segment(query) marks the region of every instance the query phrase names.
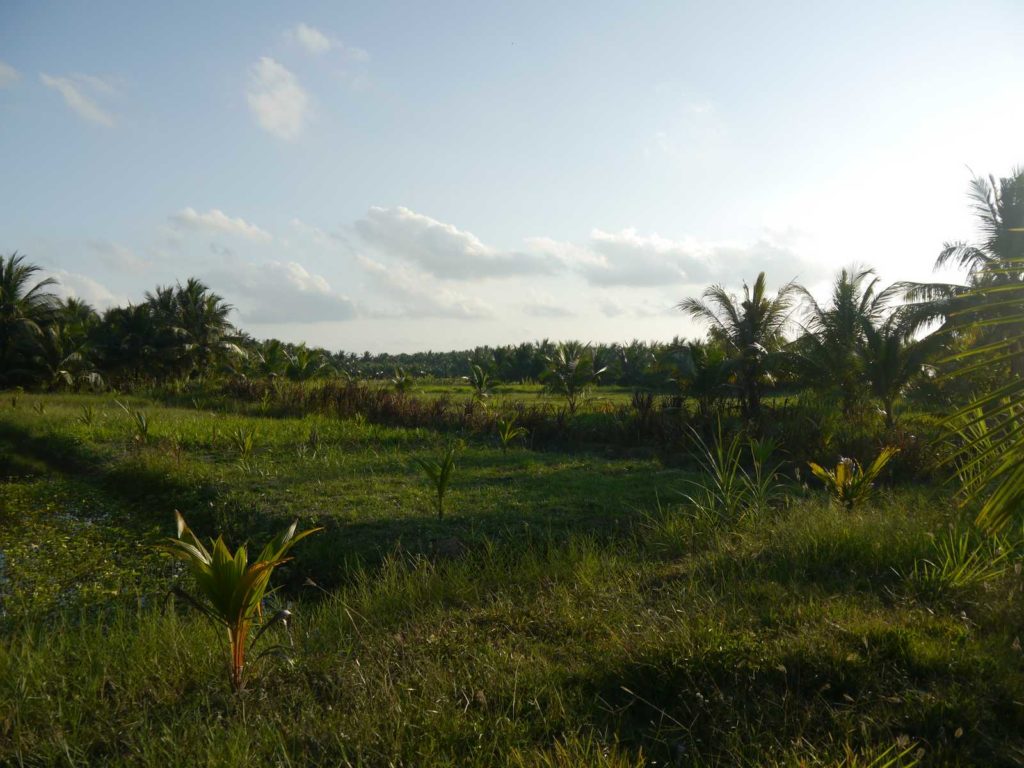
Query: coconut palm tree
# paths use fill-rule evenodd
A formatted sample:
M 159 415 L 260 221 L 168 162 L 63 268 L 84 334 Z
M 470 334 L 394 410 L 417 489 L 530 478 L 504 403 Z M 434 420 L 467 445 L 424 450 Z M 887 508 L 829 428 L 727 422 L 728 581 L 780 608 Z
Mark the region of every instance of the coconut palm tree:
M 305 381 L 315 377 L 334 372 L 322 351 L 309 349 L 305 344 L 301 344 L 295 348 L 294 354 L 288 354 L 288 361 L 285 371 L 286 376 L 292 381 Z
M 596 368 L 591 345 L 573 341 L 560 343 L 546 357 L 547 369 L 543 376 L 543 381 L 548 391 L 565 397 L 569 413 L 574 414 L 578 407 L 600 375 L 604 372 L 605 368 Z
M 980 370 L 1001 372 L 1000 380 L 949 419 L 959 427 L 960 435 L 987 434 L 988 439 L 969 437 L 960 442 L 958 462 L 980 475 L 980 481 L 972 485 L 975 499 L 983 502 L 977 522 L 995 531 L 1003 528 L 1024 511 L 1024 167 L 999 180 L 975 178 L 970 188 L 981 237 L 976 244 L 955 243 L 947 246 L 939 256 L 940 263 L 953 263 L 967 270 L 967 285 L 954 286 L 941 308 L 946 331 L 973 339 L 974 346 L 957 353 L 951 361 L 956 373 L 964 377 Z M 927 299 L 927 292 L 917 289 Z
M 920 338 L 913 338 L 914 319 L 910 313 L 895 311 L 877 325 L 870 324 L 865 327 L 858 358 L 871 393 L 882 405 L 886 426 L 890 428 L 895 425 L 895 403 L 910 384 L 927 369 L 930 361 L 934 360 L 944 341 L 940 335 L 933 334 Z
M 711 338 L 723 344 L 729 355 L 735 362 L 735 376 L 745 419 L 760 418 L 762 386 L 784 341 L 784 332 L 789 322 L 796 297 L 800 295 L 801 288 L 793 281 L 783 285 L 774 296 L 768 296 L 765 273 L 761 272 L 751 287 L 744 283 L 742 300 L 731 294 L 722 285 L 713 285 L 704 291 L 700 299 L 688 298 L 676 306 L 694 319 L 708 324 Z
M 886 308 L 893 294 L 901 289 L 897 287 L 882 291 L 878 290 L 879 279 L 871 268 L 854 267 L 842 269 L 834 281 L 829 303 L 821 306 L 805 288 L 801 290 L 807 305 L 807 319 L 804 325 L 805 333 L 793 346 L 797 368 L 814 387 L 835 392 L 839 395 L 845 415 L 850 415 L 867 392 L 865 385 L 863 351 L 868 332 L 882 326 L 885 316 Z
M 946 243 L 935 262 L 935 270 L 953 267 L 966 272 L 962 283 L 901 283 L 905 299 L 910 303 L 917 328 L 940 323 L 940 331 L 951 337 L 963 335 L 976 336 L 977 346 L 996 342 L 1013 331 L 1004 324 L 994 322 L 997 317 L 1013 313 L 1016 308 L 1015 299 L 1007 297 L 1000 301 L 996 294 L 1024 283 L 1024 265 L 1021 261 L 1020 223 L 1024 216 L 1024 168 L 1016 168 L 1007 178 L 976 177 L 970 182 L 969 197 L 981 237 L 976 243 L 960 241 Z M 1024 375 L 1024 356 L 1018 355 L 1008 363 L 1017 375 Z M 983 312 L 989 320 L 987 325 L 977 325 L 976 315 Z
M 101 385 L 102 381 L 87 353 L 84 337 L 71 331 L 68 326 L 55 322 L 45 327 L 40 337 L 32 362 L 33 371 L 46 387 L 52 390 L 64 387 L 77 387 L 83 385 L 97 387 Z
M 245 356 L 237 341 L 237 335 L 228 318 L 234 308 L 196 278 L 189 278 L 184 285 L 178 284 L 174 295 L 175 325 L 189 370 L 202 374 L 208 372 L 216 361 L 224 355 Z
M 44 326 L 52 320 L 58 305 L 58 298 L 47 289 L 58 283 L 54 278 L 35 279 L 42 268 L 25 262 L 25 257 L 16 252 L 7 257 L 0 256 L 0 381 L 8 381 L 16 367 L 15 357 L 20 351 L 19 346 L 34 345 L 42 334 Z

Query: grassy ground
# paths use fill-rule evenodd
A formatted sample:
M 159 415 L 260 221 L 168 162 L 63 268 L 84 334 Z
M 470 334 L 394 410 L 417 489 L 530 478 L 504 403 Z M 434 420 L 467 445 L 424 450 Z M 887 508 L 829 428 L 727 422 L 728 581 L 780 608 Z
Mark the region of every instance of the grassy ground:
M 0 402 L 0 581 L 0 765 L 107 765 L 881 765 L 901 751 L 935 765 L 1020 765 L 1024 758 L 1019 555 L 1014 551 L 1001 573 L 972 585 L 926 586 L 908 576 L 957 516 L 940 489 L 912 488 L 883 492 L 874 503 L 850 514 L 795 486 L 776 510 L 725 522 L 699 516 L 680 502 L 692 475 L 648 461 L 499 449 L 481 441 L 462 446 L 443 521 L 433 515 L 429 491 L 411 459 L 439 455 L 445 440 L 434 433 L 317 418 L 269 420 L 133 401 L 149 418 L 145 441 L 109 396 L 25 396 Z M 183 575 L 153 548 L 170 533 L 176 507 L 200 533 L 260 541 L 294 518 L 326 530 L 301 543 L 277 580 L 296 617 L 288 661 L 270 656 L 254 666 L 248 691 L 238 697 L 229 690 L 219 632 L 162 595 Z M 254 451 L 243 457 L 231 436 L 255 429 Z

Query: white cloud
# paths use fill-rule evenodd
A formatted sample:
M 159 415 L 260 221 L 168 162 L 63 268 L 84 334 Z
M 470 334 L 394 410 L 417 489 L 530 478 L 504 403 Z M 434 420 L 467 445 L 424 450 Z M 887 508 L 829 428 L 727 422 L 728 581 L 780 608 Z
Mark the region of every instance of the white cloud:
M 268 242 L 273 239 L 270 234 L 254 224 L 250 223 L 239 217 L 231 218 L 219 209 L 212 209 L 205 213 L 200 213 L 191 207 L 187 207 L 171 217 L 172 222 L 179 228 L 236 235 L 253 241 Z
M 304 23 L 300 23 L 289 32 L 288 37 L 299 44 L 309 53 L 315 55 L 321 55 L 330 51 L 333 46 L 331 39 L 317 28 L 307 25 Z
M 704 241 L 694 238 L 674 240 L 656 234 L 642 235 L 632 227 L 614 233 L 595 228 L 586 244 L 558 241 L 544 237 L 529 238 L 526 242 L 534 251 L 553 257 L 593 285 L 609 287 L 636 287 L 651 288 L 690 285 L 715 281 L 727 282 L 753 278 L 761 270 L 786 279 L 797 276 L 806 278 L 818 274 L 819 267 L 806 260 L 783 239 L 767 232 L 755 242 Z
M 390 300 L 389 307 L 375 307 L 373 314 L 383 317 L 403 317 L 478 318 L 492 317 L 493 313 L 489 306 L 477 297 L 466 295 L 448 286 L 438 284 L 428 276 L 404 266 L 387 266 L 364 256 L 357 256 L 357 262 L 385 300 Z
M 12 86 L 20 79 L 20 75 L 14 67 L 0 60 L 0 88 L 8 87 Z
M 115 122 L 114 117 L 94 100 L 96 95 L 110 95 L 116 92 L 112 84 L 103 78 L 77 73 L 64 77 L 54 77 L 41 72 L 40 80 L 47 87 L 59 92 L 69 108 L 84 119 L 109 127 L 113 126 Z
M 372 206 L 364 218 L 355 223 L 355 229 L 365 242 L 378 253 L 413 264 L 431 274 L 446 279 L 469 279 L 527 274 L 550 271 L 549 260 L 527 253 L 501 252 L 484 244 L 472 233 L 402 207 L 388 209 Z
M 270 57 L 263 57 L 251 68 L 249 86 L 245 95 L 251 111 L 263 129 L 279 138 L 290 140 L 297 138 L 302 132 L 310 117 L 311 109 L 309 96 L 301 86 L 293 73 Z
M 128 298 L 121 296 L 117 296 L 104 286 L 92 278 L 79 274 L 60 269 L 45 272 L 46 277 L 53 277 L 59 284 L 53 287 L 53 292 L 63 298 L 76 298 L 87 302 L 96 308 L 101 310 L 114 306 L 128 303 Z
M 302 265 L 293 261 L 284 262 L 270 261 L 260 264 L 252 264 L 233 260 L 229 270 L 214 272 L 208 276 L 210 284 L 217 286 L 217 290 L 238 304 L 241 320 L 252 323 L 297 323 L 348 320 L 356 316 L 355 304 L 347 297 L 335 290 L 323 276 L 311 273 Z

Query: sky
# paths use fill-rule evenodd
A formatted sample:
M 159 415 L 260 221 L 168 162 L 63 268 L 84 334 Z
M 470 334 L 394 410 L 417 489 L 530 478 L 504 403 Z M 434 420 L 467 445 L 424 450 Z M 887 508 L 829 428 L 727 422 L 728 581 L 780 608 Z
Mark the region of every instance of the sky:
M 1003 175 L 1024 161 L 1024 2 L 600 2 L 151 3 L 5 0 L 0 6 L 0 253 L 21 252 L 60 281 L 60 291 L 103 307 L 141 301 L 146 291 L 197 275 L 235 307 L 232 320 L 252 334 L 355 352 L 446 350 L 548 338 L 593 341 L 663 340 L 702 332 L 674 306 L 715 282 L 737 290 L 764 270 L 772 287 L 796 279 L 821 294 L 838 268 L 856 263 L 875 267 L 883 281 L 933 279 L 931 267 L 943 242 L 973 237 L 965 190 L 973 173 Z

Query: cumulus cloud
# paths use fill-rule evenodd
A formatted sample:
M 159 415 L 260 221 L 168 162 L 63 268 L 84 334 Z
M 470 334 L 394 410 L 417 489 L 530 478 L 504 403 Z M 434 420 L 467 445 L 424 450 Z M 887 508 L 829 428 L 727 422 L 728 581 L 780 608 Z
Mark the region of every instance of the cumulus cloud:
M 62 96 L 67 106 L 82 118 L 95 123 L 109 127 L 113 126 L 115 122 L 114 117 L 97 103 L 97 96 L 109 96 L 117 91 L 109 81 L 99 77 L 77 73 L 67 76 L 56 77 L 41 73 L 40 78 L 43 85 L 56 91 Z
M 293 73 L 270 57 L 263 57 L 250 69 L 250 80 L 246 95 L 249 108 L 261 127 L 269 133 L 285 140 L 293 140 L 301 134 L 310 116 L 311 108 L 309 96 L 301 86 Z
M 499 251 L 482 243 L 474 234 L 403 207 L 391 208 L 371 207 L 364 218 L 355 223 L 355 230 L 369 246 L 379 254 L 397 259 L 413 265 L 434 276 L 446 279 L 469 279 L 530 274 L 550 271 L 549 261 L 534 254 Z
M 315 55 L 321 55 L 330 51 L 333 46 L 331 39 L 317 28 L 308 25 L 304 23 L 300 23 L 288 32 L 288 37 L 297 43 L 309 53 Z
M 106 287 L 90 277 L 62 269 L 45 271 L 45 276 L 52 277 L 57 281 L 57 285 L 53 287 L 52 292 L 63 298 L 75 298 L 87 302 L 99 310 L 128 303 L 128 298 L 121 296 L 117 296 Z
M 404 266 L 387 266 L 364 256 L 358 256 L 356 260 L 378 292 L 388 303 L 388 307 L 374 307 L 372 315 L 388 317 L 427 317 L 471 319 L 491 317 L 493 313 L 488 305 L 476 297 L 466 295 L 448 286 L 436 284 L 429 276 Z
M 171 217 L 172 223 L 180 229 L 184 229 L 234 235 L 258 242 L 268 242 L 273 239 L 270 233 L 251 223 L 246 221 L 240 217 L 232 218 L 219 209 L 212 209 L 205 213 L 200 213 L 191 207 L 187 207 Z
M 253 264 L 235 261 L 229 270 L 215 272 L 209 275 L 209 282 L 231 300 L 237 302 L 241 320 L 253 323 L 294 323 L 348 320 L 356 316 L 355 305 L 348 297 L 335 290 L 323 276 L 311 273 L 301 264 L 291 261 L 286 262 L 270 261 L 260 264 Z
M 650 288 L 717 281 L 728 282 L 762 270 L 785 275 L 786 279 L 794 276 L 809 277 L 818 273 L 818 267 L 804 259 L 785 241 L 766 234 L 754 242 L 703 241 L 693 238 L 674 240 L 654 234 L 642 235 L 632 227 L 616 233 L 595 229 L 585 244 L 559 241 L 544 237 L 529 238 L 526 243 L 534 251 L 551 257 L 595 286 Z
M 8 87 L 12 86 L 20 79 L 20 75 L 14 67 L 0 60 L 0 88 Z

